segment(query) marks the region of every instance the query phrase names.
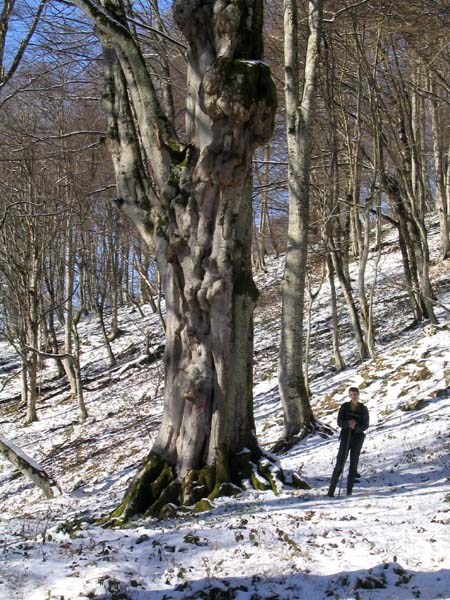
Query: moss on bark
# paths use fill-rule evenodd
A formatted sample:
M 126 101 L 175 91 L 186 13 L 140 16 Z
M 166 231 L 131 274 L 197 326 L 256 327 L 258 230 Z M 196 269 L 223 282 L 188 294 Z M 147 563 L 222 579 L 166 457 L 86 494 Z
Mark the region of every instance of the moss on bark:
M 143 514 L 147 512 L 148 508 L 154 504 L 163 490 L 174 477 L 173 471 L 166 461 L 159 455 L 151 451 L 143 466 L 137 473 L 128 489 L 122 502 L 110 515 L 110 520 L 126 520 L 137 514 Z
M 277 102 L 276 88 L 271 77 L 270 69 L 267 65 L 260 61 L 250 61 L 225 57 L 217 57 L 214 67 L 217 74 L 220 74 L 221 87 L 232 91 L 248 109 L 255 102 L 264 101 L 276 110 Z
M 162 476 L 157 479 L 159 479 L 157 489 L 161 490 L 157 499 L 146 512 L 146 516 L 153 516 L 162 517 L 166 516 L 168 506 L 176 506 L 179 502 L 181 488 L 181 484 L 178 480 L 170 479 L 171 468 L 169 467 L 163 471 Z M 167 482 L 166 487 L 161 487 Z M 170 511 L 171 516 L 174 511 Z
M 230 472 L 229 455 L 222 449 L 217 452 L 216 467 L 216 478 L 215 476 L 216 484 L 221 483 L 226 481 L 230 481 L 231 474 Z
M 216 471 L 216 467 L 207 465 L 199 470 L 190 470 L 183 479 L 182 486 L 182 503 L 188 505 L 192 505 L 202 498 L 206 498 L 213 488 L 215 483 Z
M 131 483 L 121 504 L 103 521 L 111 525 L 122 523 L 136 515 L 153 516 L 160 518 L 173 518 L 181 506 L 193 506 L 193 512 L 201 512 L 214 508 L 210 501 L 221 496 L 234 496 L 242 492 L 244 483 L 249 481 L 254 488 L 261 491 L 271 489 L 278 494 L 279 483 L 283 479 L 282 472 L 276 463 L 269 457 L 265 456 L 259 447 L 257 453 L 246 448 L 229 458 L 223 450 L 218 453 L 215 465 L 207 465 L 200 469 L 190 471 L 180 480 L 174 468 L 158 454 L 151 452 Z
M 253 488 L 260 491 L 266 491 L 270 489 L 271 489 L 271 487 L 270 483 L 266 480 L 259 476 L 259 474 L 255 468 L 251 473 L 250 476 L 250 480 Z
M 204 498 L 204 499 L 198 501 L 195 505 L 192 512 L 197 513 L 206 512 L 213 509 L 213 505 L 208 499 Z
M 279 484 L 283 482 L 284 478 L 283 472 L 281 470 L 275 463 L 266 458 L 264 458 L 258 462 L 258 472 L 260 476 L 266 481 L 267 481 L 270 487 L 277 496 L 279 492 Z

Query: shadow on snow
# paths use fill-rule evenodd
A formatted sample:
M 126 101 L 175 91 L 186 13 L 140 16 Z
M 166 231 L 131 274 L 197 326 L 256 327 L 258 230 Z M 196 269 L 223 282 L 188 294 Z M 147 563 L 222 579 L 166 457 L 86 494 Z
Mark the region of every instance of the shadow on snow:
M 186 580 L 170 589 L 150 590 L 131 588 L 124 582 L 115 581 L 115 585 L 120 587 L 134 600 L 191 600 L 196 599 L 213 600 L 322 600 L 329 598 L 384 600 L 410 600 L 414 598 L 430 599 L 447 598 L 450 591 L 450 570 L 446 569 L 430 572 L 406 570 L 398 563 L 391 562 L 377 565 L 372 568 L 338 572 L 327 575 L 319 575 L 297 572 L 287 575 L 273 575 L 269 577 L 262 575 L 220 578 L 212 576 L 194 580 Z M 102 595 L 96 596 L 97 600 L 105 600 L 112 597 L 109 591 Z

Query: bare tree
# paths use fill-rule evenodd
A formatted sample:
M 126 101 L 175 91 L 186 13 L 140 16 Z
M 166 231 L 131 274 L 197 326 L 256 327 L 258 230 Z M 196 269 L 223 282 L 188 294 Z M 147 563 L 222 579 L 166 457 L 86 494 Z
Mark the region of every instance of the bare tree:
M 257 292 L 251 276 L 251 196 L 248 184 L 253 150 L 271 136 L 276 105 L 275 91 L 268 68 L 262 61 L 262 2 L 256 0 L 240 4 L 228 2 L 174 2 L 174 17 L 188 43 L 188 74 L 186 108 L 186 146 L 180 143 L 170 120 L 165 115 L 136 38 L 119 3 L 100 4 L 79 0 L 75 2 L 94 22 L 103 45 L 110 139 L 117 184 L 117 205 L 134 223 L 144 238 L 154 245 L 167 307 L 165 401 L 163 420 L 156 442 L 114 516 L 126 517 L 149 510 L 157 512 L 169 501 L 189 503 L 203 497 L 224 493 L 223 485 L 247 479 L 263 455 L 255 439 L 252 406 L 252 314 Z
M 447 192 L 450 188 L 447 184 L 447 191 L 446 189 L 446 181 L 448 174 L 449 165 L 445 166 L 446 161 L 445 142 L 446 137 L 444 133 L 443 118 L 448 112 L 446 105 L 439 96 L 437 92 L 438 87 L 433 77 L 429 76 L 429 81 L 431 116 L 431 124 L 434 166 L 436 183 L 436 207 L 439 215 L 440 231 L 440 252 L 441 260 L 450 257 L 450 194 L 447 198 Z
M 0 15 L 0 90 L 10 81 L 16 72 L 34 34 L 45 5 L 46 0 L 41 0 L 35 4 L 23 4 L 19 1 L 15 0 L 4 0 Z M 11 22 L 19 17 L 25 27 L 23 37 L 11 32 Z M 11 54 L 5 55 L 5 51 L 10 37 L 15 43 Z
M 284 21 L 286 118 L 288 153 L 289 219 L 286 260 L 282 291 L 282 316 L 279 363 L 279 387 L 284 416 L 284 436 L 288 439 L 315 424 L 304 375 L 304 335 L 303 331 L 305 296 L 305 285 L 308 245 L 309 205 L 309 185 L 317 73 L 319 61 L 319 49 L 323 4 L 322 0 L 313 0 L 308 3 L 308 21 L 309 31 L 305 62 L 305 73 L 302 89 L 299 81 L 298 29 L 297 4 L 295 0 L 286 0 Z

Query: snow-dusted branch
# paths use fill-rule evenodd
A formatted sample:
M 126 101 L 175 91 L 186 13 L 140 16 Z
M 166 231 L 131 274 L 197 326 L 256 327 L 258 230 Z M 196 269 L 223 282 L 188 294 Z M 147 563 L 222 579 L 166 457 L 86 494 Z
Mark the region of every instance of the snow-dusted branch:
M 25 476 L 29 479 L 43 491 L 48 499 L 54 497 L 54 492 L 52 488 L 55 487 L 61 492 L 61 490 L 56 482 L 45 471 L 42 467 L 35 462 L 13 443 L 0 435 L 0 453 L 8 460 Z

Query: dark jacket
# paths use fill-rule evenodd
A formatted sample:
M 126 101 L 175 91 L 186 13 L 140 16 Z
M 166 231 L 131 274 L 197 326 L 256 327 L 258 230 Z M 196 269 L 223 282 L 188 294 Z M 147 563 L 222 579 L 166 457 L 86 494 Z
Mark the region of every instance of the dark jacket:
M 364 436 L 364 432 L 369 426 L 369 413 L 366 406 L 359 402 L 358 403 L 355 409 L 352 409 L 350 400 L 342 404 L 339 411 L 337 419 L 338 426 L 341 427 L 341 435 L 348 432 L 349 428 L 348 423 L 350 420 L 354 419 L 357 423 L 353 432 L 356 434 Z

